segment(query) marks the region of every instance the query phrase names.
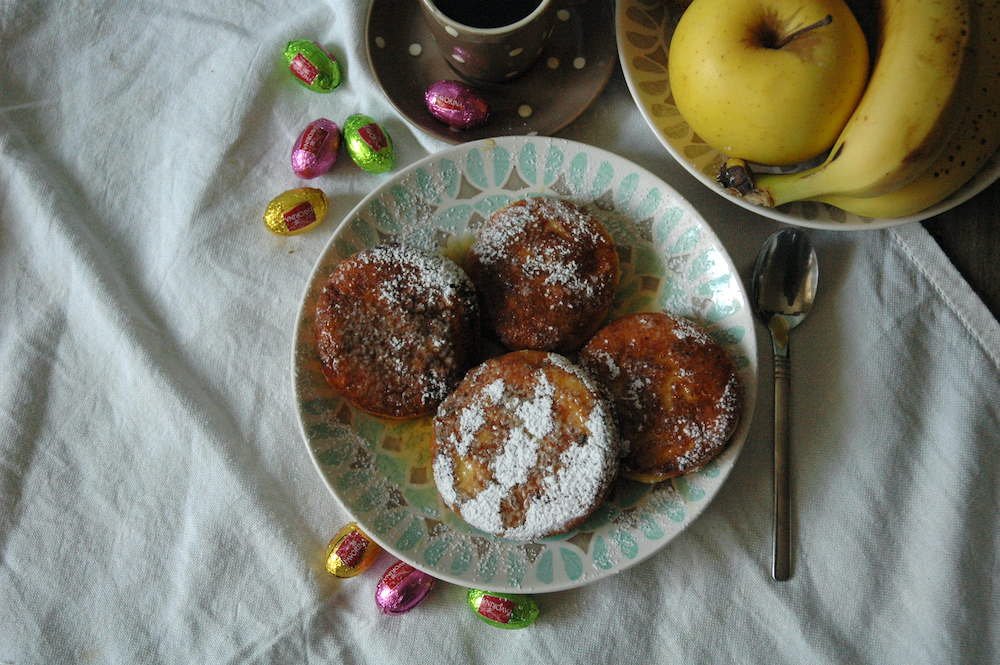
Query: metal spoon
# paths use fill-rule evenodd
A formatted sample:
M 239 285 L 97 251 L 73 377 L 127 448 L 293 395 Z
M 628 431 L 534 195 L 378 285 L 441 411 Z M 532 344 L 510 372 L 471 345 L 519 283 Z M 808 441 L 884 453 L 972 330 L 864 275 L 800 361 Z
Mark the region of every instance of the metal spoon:
M 774 431 L 773 454 L 774 496 L 773 556 L 772 577 L 781 582 L 791 577 L 790 548 L 788 462 L 788 398 L 790 387 L 789 332 L 803 320 L 813 304 L 817 288 L 818 267 L 816 254 L 806 234 L 798 229 L 785 229 L 770 236 L 761 248 L 754 266 L 752 278 L 752 296 L 756 313 L 770 332 L 773 346 L 774 402 Z

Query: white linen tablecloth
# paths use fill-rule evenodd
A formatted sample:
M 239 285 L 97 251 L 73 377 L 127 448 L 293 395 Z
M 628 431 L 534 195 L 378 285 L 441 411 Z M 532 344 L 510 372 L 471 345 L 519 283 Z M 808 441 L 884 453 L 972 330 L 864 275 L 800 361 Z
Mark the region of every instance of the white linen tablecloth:
M 771 395 L 769 343 L 759 327 L 761 386 L 752 433 L 727 483 L 702 516 L 658 554 L 625 572 L 581 589 L 538 596 L 542 618 L 527 631 L 498 631 L 476 621 L 463 604 L 463 589 L 442 582 L 421 607 L 399 618 L 380 615 L 372 601 L 377 568 L 354 580 L 338 581 L 321 568 L 326 541 L 348 518 L 314 470 L 297 427 L 290 377 L 292 331 L 305 281 L 337 222 L 366 194 L 392 175 L 366 175 L 344 158 L 318 183 L 332 199 L 329 222 L 305 235 L 283 239 L 266 232 L 259 218 L 269 198 L 299 184 L 288 168 L 289 145 L 306 121 L 364 112 L 380 120 L 395 139 L 400 167 L 446 146 L 412 129 L 393 111 L 369 71 L 362 41 L 367 3 L 310 0 L 266 2 L 176 0 L 167 3 L 6 0 L 0 11 L 0 663 L 636 663 L 996 663 L 1000 658 L 998 489 L 1000 485 L 1000 328 L 923 229 L 915 224 L 875 232 L 810 233 L 821 258 L 820 294 L 813 315 L 794 333 L 792 419 L 795 577 L 782 585 L 769 578 Z M 618 70 L 598 102 L 560 135 L 614 151 L 661 176 L 700 209 L 746 279 L 759 245 L 778 225 L 732 205 L 699 184 L 670 159 L 640 117 Z M 281 48 L 297 37 L 313 37 L 342 56 L 346 83 L 331 96 L 303 91 L 282 69 Z

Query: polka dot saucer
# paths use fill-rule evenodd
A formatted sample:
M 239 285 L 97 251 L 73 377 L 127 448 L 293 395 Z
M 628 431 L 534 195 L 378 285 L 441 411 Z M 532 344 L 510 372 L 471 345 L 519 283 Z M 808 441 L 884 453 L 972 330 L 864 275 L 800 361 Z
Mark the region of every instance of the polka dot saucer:
M 554 30 L 542 54 L 529 71 L 508 83 L 470 84 L 489 104 L 491 111 L 490 121 L 482 127 L 465 130 L 453 129 L 432 117 L 424 105 L 424 92 L 431 83 L 443 79 L 462 80 L 440 54 L 416 2 L 400 2 L 396 0 L 374 0 L 370 6 L 367 24 L 366 43 L 371 69 L 390 102 L 412 125 L 449 143 L 458 143 L 490 137 L 513 135 L 552 135 L 573 121 L 589 107 L 602 91 L 612 74 L 617 58 L 611 3 L 600 0 L 559 0 Z

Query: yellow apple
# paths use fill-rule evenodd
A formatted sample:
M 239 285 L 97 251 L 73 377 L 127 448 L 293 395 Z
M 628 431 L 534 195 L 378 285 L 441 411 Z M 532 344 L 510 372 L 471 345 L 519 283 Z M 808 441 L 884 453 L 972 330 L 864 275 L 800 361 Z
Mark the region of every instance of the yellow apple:
M 857 20 L 843 0 L 694 0 L 679 20 L 669 48 L 668 68 L 671 90 L 679 111 L 694 131 L 712 147 L 730 156 L 764 164 L 783 165 L 801 163 L 830 149 L 861 98 L 868 77 L 869 55 L 865 38 Z

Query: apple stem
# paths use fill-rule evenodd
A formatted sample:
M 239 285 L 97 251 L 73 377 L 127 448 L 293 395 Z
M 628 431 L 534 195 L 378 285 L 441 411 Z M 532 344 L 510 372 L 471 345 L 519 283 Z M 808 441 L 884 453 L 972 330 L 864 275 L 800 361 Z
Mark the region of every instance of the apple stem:
M 801 28 L 787 35 L 775 44 L 774 48 L 779 49 L 808 32 L 832 23 L 833 19 L 832 15 L 828 15 L 814 23 Z

